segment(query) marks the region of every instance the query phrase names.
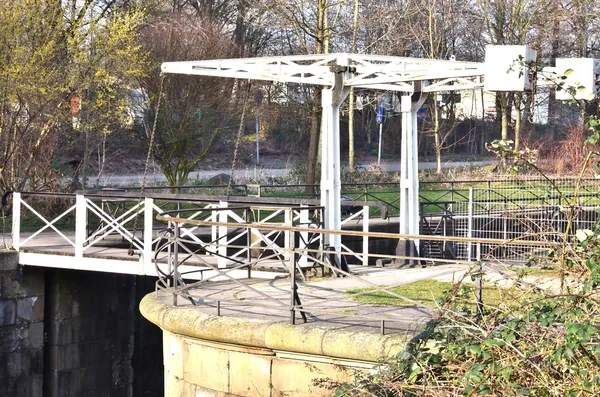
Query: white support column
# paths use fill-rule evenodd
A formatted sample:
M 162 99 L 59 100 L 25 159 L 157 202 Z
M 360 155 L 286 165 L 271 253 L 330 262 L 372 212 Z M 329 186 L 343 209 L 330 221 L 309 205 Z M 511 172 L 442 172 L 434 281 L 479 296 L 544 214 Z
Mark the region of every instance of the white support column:
M 424 102 L 426 98 L 426 94 L 421 94 L 417 100 L 413 101 L 413 95 L 404 95 L 401 100 L 402 124 L 401 159 L 400 192 L 400 234 L 413 235 L 419 235 L 419 192 L 418 169 L 418 135 L 417 112 Z M 415 254 L 418 254 L 418 241 L 411 242 L 414 246 L 416 251 Z
M 152 274 L 152 253 L 153 231 L 153 222 L 154 218 L 153 215 L 154 211 L 153 200 L 154 199 L 145 197 L 144 202 L 144 228 L 143 245 L 144 249 L 142 257 L 143 263 L 143 274 L 148 275 Z
M 362 266 L 368 266 L 369 258 L 368 256 L 369 252 L 369 239 L 368 235 L 363 235 L 363 247 Z M 369 231 L 369 216 L 370 218 L 369 210 L 370 210 L 369 206 L 363 206 L 363 216 L 362 220 L 363 224 L 363 232 L 368 233 Z
M 322 90 L 322 148 L 321 197 L 321 205 L 325 207 L 325 229 L 341 230 L 341 180 L 340 175 L 341 171 L 340 150 L 339 109 L 349 93 L 349 88 L 344 86 L 344 81 L 349 75 L 347 71 L 333 71 L 335 78 L 334 87 Z M 331 246 L 337 251 L 341 251 L 341 235 L 325 235 L 325 244 Z M 337 61 L 337 65 L 343 67 L 348 65 L 348 59 L 340 56 Z
M 21 193 L 15 191 L 12 198 L 13 202 L 12 215 L 12 245 L 14 249 L 18 251 L 20 248 L 20 231 L 21 199 Z
M 84 244 L 87 238 L 87 209 L 85 196 L 78 194 L 76 196 L 76 211 L 75 234 L 75 258 L 82 258 L 83 254 Z
M 226 267 L 227 263 L 227 235 L 228 231 L 226 226 L 218 226 L 218 247 L 217 251 L 219 255 L 218 260 L 218 267 L 222 268 Z M 219 206 L 222 210 L 220 210 L 218 218 L 220 223 L 227 223 L 228 219 L 228 216 L 226 208 L 228 207 L 228 203 L 224 201 L 220 201 Z

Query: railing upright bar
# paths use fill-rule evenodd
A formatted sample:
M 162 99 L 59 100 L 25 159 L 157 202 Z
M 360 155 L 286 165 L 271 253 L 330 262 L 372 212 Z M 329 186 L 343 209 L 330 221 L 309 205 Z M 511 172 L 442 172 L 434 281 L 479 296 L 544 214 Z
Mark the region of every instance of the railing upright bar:
M 468 222 L 467 237 L 472 239 L 473 229 L 473 216 L 474 212 L 473 209 L 474 201 L 473 203 L 474 197 L 474 192 L 472 186 L 469 190 L 468 216 Z M 472 259 L 472 243 L 469 241 L 467 244 L 467 260 L 470 262 Z
M 295 325 L 296 310 L 295 309 L 297 289 L 296 278 L 295 253 L 294 245 L 295 239 L 294 231 L 290 230 L 291 231 L 286 232 L 286 237 L 289 241 L 289 245 L 285 246 L 289 248 L 289 261 L 290 283 L 290 324 Z
M 144 198 L 144 227 L 143 248 L 144 248 L 142 257 L 143 265 L 143 274 L 148 275 L 152 274 L 152 253 L 153 231 L 153 226 L 154 216 L 153 218 L 154 209 L 153 198 Z
M 18 251 L 20 248 L 20 233 L 21 211 L 21 192 L 14 192 L 12 198 L 13 202 L 12 215 L 12 245 L 14 249 Z
M 222 268 L 226 267 L 227 263 L 227 245 L 228 241 L 227 234 L 227 226 L 218 226 L 218 246 L 217 251 L 219 256 L 218 259 L 218 267 Z M 219 206 L 223 210 L 219 211 L 219 223 L 228 223 L 228 211 L 224 209 L 228 208 L 228 203 L 224 201 L 220 201 Z
M 362 266 L 368 266 L 369 258 L 369 239 L 368 235 L 363 235 L 363 247 Z M 371 209 L 367 206 L 363 206 L 363 232 L 369 233 L 369 211 Z
M 75 258 L 82 258 L 83 256 L 84 244 L 86 240 L 87 228 L 87 205 L 85 196 L 77 193 L 76 198 L 76 213 L 75 236 Z
M 173 221 L 173 264 L 172 262 L 173 268 L 173 305 L 176 306 L 178 305 L 178 295 L 177 293 L 179 273 L 178 274 L 178 270 L 179 261 L 178 263 L 179 243 L 179 223 Z

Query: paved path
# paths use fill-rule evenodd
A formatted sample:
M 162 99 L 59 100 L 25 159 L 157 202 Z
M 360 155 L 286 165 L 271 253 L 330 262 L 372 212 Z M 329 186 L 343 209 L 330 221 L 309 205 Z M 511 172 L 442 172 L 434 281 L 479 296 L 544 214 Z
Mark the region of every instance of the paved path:
M 239 167 L 234 174 L 234 179 L 253 180 L 263 179 L 267 177 L 280 177 L 288 175 L 293 169 L 283 167 L 277 167 L 278 164 L 271 163 L 265 166 L 255 167 Z M 124 185 L 142 183 L 142 175 L 117 175 L 105 174 L 100 179 L 99 184 L 103 186 L 112 185 Z M 458 161 L 445 162 L 442 164 L 443 168 L 452 168 L 470 166 L 483 166 L 497 163 L 493 160 L 486 160 L 482 161 Z M 195 171 L 189 175 L 190 180 L 199 179 L 207 179 L 223 173 L 229 174 L 230 169 L 219 169 L 215 170 L 201 170 Z M 383 164 L 383 170 L 390 172 L 396 172 L 400 171 L 400 161 L 391 161 Z M 147 180 L 149 184 L 161 182 L 165 182 L 166 178 L 163 173 L 159 173 L 150 174 Z M 432 169 L 436 168 L 436 162 L 419 162 L 419 170 Z M 92 176 L 88 179 L 90 184 L 94 185 L 96 182 L 96 177 Z M 367 170 L 371 164 L 359 164 L 357 165 Z

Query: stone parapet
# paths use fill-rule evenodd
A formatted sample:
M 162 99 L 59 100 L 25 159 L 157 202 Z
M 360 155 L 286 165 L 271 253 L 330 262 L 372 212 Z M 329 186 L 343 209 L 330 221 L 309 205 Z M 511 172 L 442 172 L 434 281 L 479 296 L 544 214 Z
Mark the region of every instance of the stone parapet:
M 333 395 L 332 389 L 326 387 L 329 382 L 348 382 L 357 372 L 376 371 L 381 360 L 397 354 L 405 348 L 407 337 L 398 335 L 382 335 L 376 332 L 352 327 L 341 327 L 326 323 L 314 323 L 292 325 L 278 321 L 218 316 L 206 313 L 193 306 L 172 306 L 153 293 L 146 296 L 140 303 L 140 310 L 143 316 L 163 329 L 163 356 L 165 368 L 165 396 L 281 396 L 285 395 L 304 396 Z

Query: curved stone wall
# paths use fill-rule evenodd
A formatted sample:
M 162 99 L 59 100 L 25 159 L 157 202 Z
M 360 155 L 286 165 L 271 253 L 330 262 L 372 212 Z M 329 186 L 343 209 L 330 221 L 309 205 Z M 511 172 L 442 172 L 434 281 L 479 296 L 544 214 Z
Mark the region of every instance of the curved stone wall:
M 154 293 L 145 296 L 140 305 L 140 310 L 143 316 L 163 329 L 165 376 L 165 396 L 318 396 L 332 395 L 333 391 L 327 387 L 327 381 L 340 382 L 350 381 L 357 371 L 375 371 L 380 360 L 398 353 L 405 347 L 406 337 L 395 335 L 384 336 L 376 332 L 335 327 L 323 323 L 313 323 L 294 325 L 273 321 L 213 316 L 191 306 L 174 306 L 162 301 Z

